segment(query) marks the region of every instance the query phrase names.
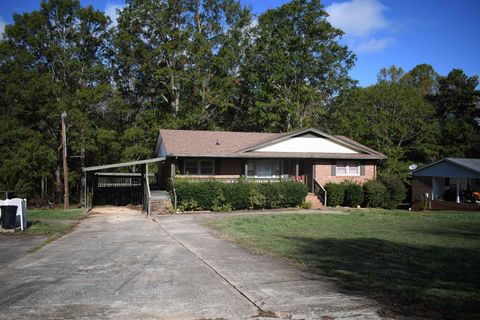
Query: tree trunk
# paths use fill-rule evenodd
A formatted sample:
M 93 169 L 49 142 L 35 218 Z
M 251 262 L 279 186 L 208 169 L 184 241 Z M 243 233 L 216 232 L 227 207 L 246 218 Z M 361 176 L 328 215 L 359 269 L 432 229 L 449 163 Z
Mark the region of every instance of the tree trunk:
M 42 208 L 45 204 L 45 200 L 46 188 L 46 177 L 42 176 L 41 179 L 41 186 L 40 205 Z
M 62 171 L 61 165 L 57 165 L 56 171 L 55 172 L 56 182 L 55 187 L 56 185 L 55 194 L 55 203 L 60 203 L 63 193 L 62 191 L 63 187 L 61 176 L 61 169 Z
M 174 117 L 177 117 L 178 115 L 179 107 L 180 91 L 179 86 L 176 85 L 174 76 L 171 76 L 170 79 L 170 87 L 172 99 L 171 98 L 171 103 L 172 111 L 174 115 Z

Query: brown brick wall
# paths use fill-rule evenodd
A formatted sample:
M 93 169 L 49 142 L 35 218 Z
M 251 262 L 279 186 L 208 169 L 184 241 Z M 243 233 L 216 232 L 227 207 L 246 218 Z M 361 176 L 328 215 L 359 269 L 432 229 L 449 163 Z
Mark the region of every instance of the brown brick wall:
M 429 193 L 430 196 L 432 192 L 432 178 L 428 177 L 414 176 L 412 180 L 412 202 L 416 202 L 420 201 L 425 193 Z
M 331 176 L 331 166 L 337 162 L 334 160 L 318 160 L 315 165 L 316 171 L 316 179 L 322 186 L 329 182 L 333 182 L 338 183 L 345 181 L 354 181 L 360 184 L 362 184 L 367 181 L 372 180 L 376 178 L 376 172 L 375 163 L 372 161 L 368 161 L 364 162 L 365 168 L 365 176 Z

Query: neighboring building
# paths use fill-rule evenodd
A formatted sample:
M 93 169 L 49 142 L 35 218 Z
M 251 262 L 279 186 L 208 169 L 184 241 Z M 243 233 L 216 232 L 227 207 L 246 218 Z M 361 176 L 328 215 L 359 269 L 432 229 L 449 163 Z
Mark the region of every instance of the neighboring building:
M 452 200 L 458 203 L 468 200 L 473 201 L 476 193 L 480 192 L 480 159 L 464 158 L 446 158 L 417 169 L 411 172 L 412 176 L 412 203 L 420 202 L 426 196 L 432 200 Z
M 163 187 L 167 186 L 168 180 L 173 176 L 192 179 L 221 179 L 225 181 L 232 181 L 239 178 L 258 180 L 272 180 L 289 179 L 304 182 L 308 187 L 310 192 L 315 191 L 315 183 L 322 186 L 329 182 L 340 182 L 346 180 L 351 180 L 362 183 L 368 180 L 375 179 L 377 162 L 386 158 L 386 156 L 343 136 L 333 136 L 312 128 L 293 132 L 281 133 L 234 132 L 218 131 L 169 130 L 165 129 L 160 130 L 156 150 L 156 157 L 166 157 L 165 161 L 159 164 L 159 179 Z

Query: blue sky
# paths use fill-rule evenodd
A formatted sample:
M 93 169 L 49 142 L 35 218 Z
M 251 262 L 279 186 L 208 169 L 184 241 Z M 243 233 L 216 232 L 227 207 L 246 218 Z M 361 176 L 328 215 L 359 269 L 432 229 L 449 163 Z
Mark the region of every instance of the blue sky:
M 480 75 L 480 20 L 477 16 L 480 12 L 480 1 L 471 0 L 328 0 L 323 3 L 330 15 L 329 20 L 335 26 L 345 31 L 344 42 L 357 54 L 357 63 L 350 75 L 364 86 L 375 83 L 377 73 L 382 67 L 394 65 L 399 66 L 408 71 L 416 65 L 422 63 L 430 63 L 439 74 L 446 75 L 452 68 L 461 68 L 469 75 Z M 20 13 L 38 9 L 40 0 L 22 0 L 18 1 L 0 0 L 0 30 L 7 23 L 11 23 L 13 12 Z M 111 16 L 115 14 L 115 8 L 121 8 L 123 0 L 81 0 L 83 5 L 91 4 L 98 9 L 106 11 Z M 244 4 L 252 6 L 254 13 L 258 14 L 287 2 L 286 0 L 241 0 Z

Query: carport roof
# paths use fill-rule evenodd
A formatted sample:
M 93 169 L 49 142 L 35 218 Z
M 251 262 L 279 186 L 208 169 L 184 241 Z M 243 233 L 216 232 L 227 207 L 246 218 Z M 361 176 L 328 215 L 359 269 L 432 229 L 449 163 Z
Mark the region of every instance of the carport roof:
M 154 158 L 142 160 L 126 162 L 121 163 L 109 164 L 98 166 L 86 167 L 81 170 L 85 172 L 95 171 L 108 169 L 117 168 L 143 164 L 152 163 L 163 161 L 167 158 L 163 157 L 157 157 L 159 158 Z
M 412 171 L 412 176 L 432 176 L 447 177 L 470 178 L 480 178 L 480 158 L 446 158 L 441 160 L 440 160 Z

